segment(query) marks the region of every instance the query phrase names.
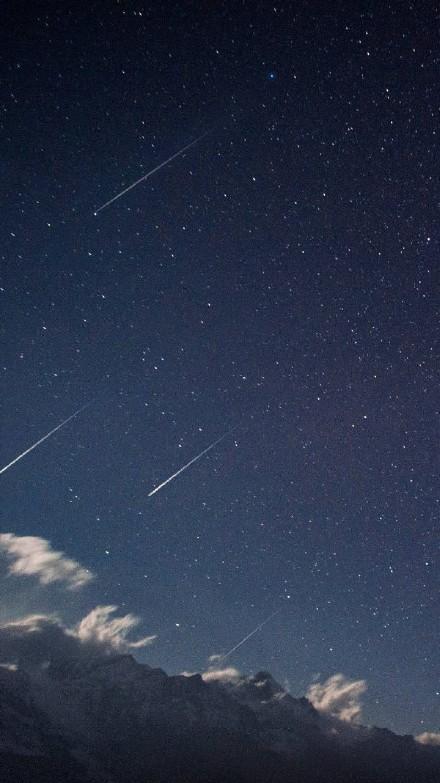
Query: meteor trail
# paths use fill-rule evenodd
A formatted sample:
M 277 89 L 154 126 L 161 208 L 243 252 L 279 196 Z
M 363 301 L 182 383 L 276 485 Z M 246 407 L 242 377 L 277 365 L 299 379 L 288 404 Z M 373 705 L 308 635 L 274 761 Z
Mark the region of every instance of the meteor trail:
M 136 181 L 127 187 L 98 208 L 94 213 L 95 216 L 101 211 L 139 184 L 167 165 L 173 160 L 184 153 L 188 149 L 193 146 L 208 134 L 205 133 L 194 140 L 185 146 L 166 160 L 141 177 Z
M 248 634 L 232 648 L 226 653 L 220 657 L 221 663 L 225 660 L 263 627 L 267 623 L 277 614 L 281 611 L 281 607 L 264 620 L 254 629 Z
M 87 403 L 59 424 L 27 449 L 20 454 L 7 465 L 0 469 L 0 474 L 5 472 L 17 462 L 29 453 L 75 417 L 87 407 L 92 403 Z
M 229 431 L 216 440 L 182 467 L 172 475 L 147 494 L 149 498 L 184 471 L 195 462 L 199 460 L 201 457 L 212 449 L 232 432 L 232 430 Z

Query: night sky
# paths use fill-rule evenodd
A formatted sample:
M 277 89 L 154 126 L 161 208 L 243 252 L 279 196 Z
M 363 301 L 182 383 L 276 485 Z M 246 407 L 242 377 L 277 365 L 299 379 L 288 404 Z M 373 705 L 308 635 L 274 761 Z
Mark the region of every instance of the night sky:
M 91 405 L 2 475 L 3 531 L 42 537 L 98 576 L 80 592 L 35 586 L 31 579 L 2 580 L 2 617 L 57 609 L 67 621 L 76 621 L 97 604 L 113 604 L 142 617 L 141 633 L 158 634 L 157 642 L 136 657 L 171 673 L 204 670 L 209 654 L 225 652 L 272 613 L 281 610 L 227 661 L 245 672 L 267 669 L 295 695 L 303 695 L 312 680 L 338 673 L 368 681 L 363 720 L 404 732 L 439 731 L 438 624 L 438 318 L 435 280 L 439 253 L 439 8 L 429 2 L 168 2 L 115 2 L 2 4 L 1 152 L 3 305 L 3 466 L 87 402 Z M 95 209 L 205 132 L 202 140 L 95 216 Z M 220 443 L 151 498 L 147 493 L 227 432 Z

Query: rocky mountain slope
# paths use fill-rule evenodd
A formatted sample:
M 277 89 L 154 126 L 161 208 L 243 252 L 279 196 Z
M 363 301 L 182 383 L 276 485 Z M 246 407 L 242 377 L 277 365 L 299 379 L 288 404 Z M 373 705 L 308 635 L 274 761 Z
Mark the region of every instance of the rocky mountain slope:
M 22 783 L 154 783 L 264 783 L 349 783 L 438 783 L 440 779 L 440 748 L 420 746 L 412 737 L 399 737 L 388 731 L 351 725 L 319 714 L 308 701 L 291 697 L 265 671 L 251 677 L 219 678 L 205 683 L 201 676 L 168 676 L 162 671 L 136 662 L 130 655 L 108 655 L 23 667 L 0 667 L 0 781 Z

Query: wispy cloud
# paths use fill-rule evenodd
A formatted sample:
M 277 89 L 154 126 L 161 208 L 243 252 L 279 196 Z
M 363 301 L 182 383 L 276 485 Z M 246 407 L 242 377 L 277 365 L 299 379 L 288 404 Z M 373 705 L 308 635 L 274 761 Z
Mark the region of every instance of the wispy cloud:
M 76 561 L 65 556 L 63 552 L 53 550 L 49 541 L 43 538 L 32 536 L 17 536 L 12 533 L 0 534 L 0 550 L 5 553 L 10 562 L 8 573 L 17 576 L 31 576 L 37 578 L 42 585 L 47 585 L 58 582 L 64 584 L 69 589 L 73 590 L 83 587 L 95 577 L 90 571 L 84 568 Z
M 133 629 L 139 625 L 141 619 L 130 613 L 123 616 L 110 619 L 118 607 L 110 605 L 111 606 L 98 606 L 79 622 L 74 632 L 82 642 L 92 642 L 104 645 L 118 651 L 125 651 L 142 648 L 150 644 L 155 640 L 156 636 L 147 636 L 132 642 L 126 638 Z
M 351 680 L 345 677 L 341 672 L 330 677 L 323 683 L 318 682 L 310 685 L 306 695 L 313 705 L 317 710 L 331 715 L 339 719 L 350 723 L 357 722 L 361 717 L 362 708 L 361 701 L 361 697 L 367 689 L 367 684 L 365 680 Z

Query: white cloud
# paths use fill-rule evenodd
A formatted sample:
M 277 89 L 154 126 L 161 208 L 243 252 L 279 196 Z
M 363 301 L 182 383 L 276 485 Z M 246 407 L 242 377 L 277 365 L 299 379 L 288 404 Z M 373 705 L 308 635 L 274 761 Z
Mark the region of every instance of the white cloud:
M 360 700 L 361 696 L 367 689 L 367 684 L 365 680 L 350 680 L 340 673 L 330 676 L 324 683 L 314 683 L 310 685 L 306 695 L 313 705 L 317 710 L 331 715 L 339 719 L 351 723 L 360 720 L 362 707 Z
M 243 678 L 239 670 L 234 667 L 222 665 L 225 658 L 225 654 L 213 654 L 208 657 L 209 666 L 207 670 L 201 673 L 202 679 L 206 682 L 212 682 L 216 681 L 224 683 L 238 684 L 239 681 Z
M 232 667 L 227 667 L 222 669 L 210 669 L 207 671 L 202 673 L 202 677 L 205 682 L 209 682 L 218 681 L 225 683 L 225 682 L 236 683 L 241 679 L 241 674 L 236 668 Z
M 415 736 L 415 740 L 421 744 L 425 745 L 429 745 L 440 746 L 440 733 L 430 732 L 424 732 L 419 735 Z
M 223 654 L 213 654 L 209 656 L 208 661 L 210 664 L 219 663 L 224 659 L 225 655 Z
M 85 617 L 79 623 L 73 631 L 81 642 L 91 642 L 98 643 L 120 652 L 141 648 L 151 644 L 157 636 L 147 636 L 135 641 L 131 641 L 127 639 L 128 634 L 140 624 L 140 619 L 130 613 L 126 615 L 108 619 L 117 610 L 117 606 L 97 606 Z
M 63 583 L 70 589 L 74 590 L 83 587 L 95 577 L 91 572 L 85 569 L 76 561 L 65 557 L 64 553 L 52 549 L 50 542 L 43 538 L 32 536 L 17 536 L 12 533 L 0 534 L 0 551 L 3 551 L 11 562 L 8 569 L 9 574 L 17 576 L 35 576 L 41 584 L 48 585 L 56 582 Z
M 15 633 L 20 636 L 24 636 L 30 634 L 41 634 L 46 627 L 59 627 L 65 630 L 57 614 L 32 614 L 25 617 L 10 621 L 1 625 L 0 627 L 2 630 L 6 629 L 11 632 Z

